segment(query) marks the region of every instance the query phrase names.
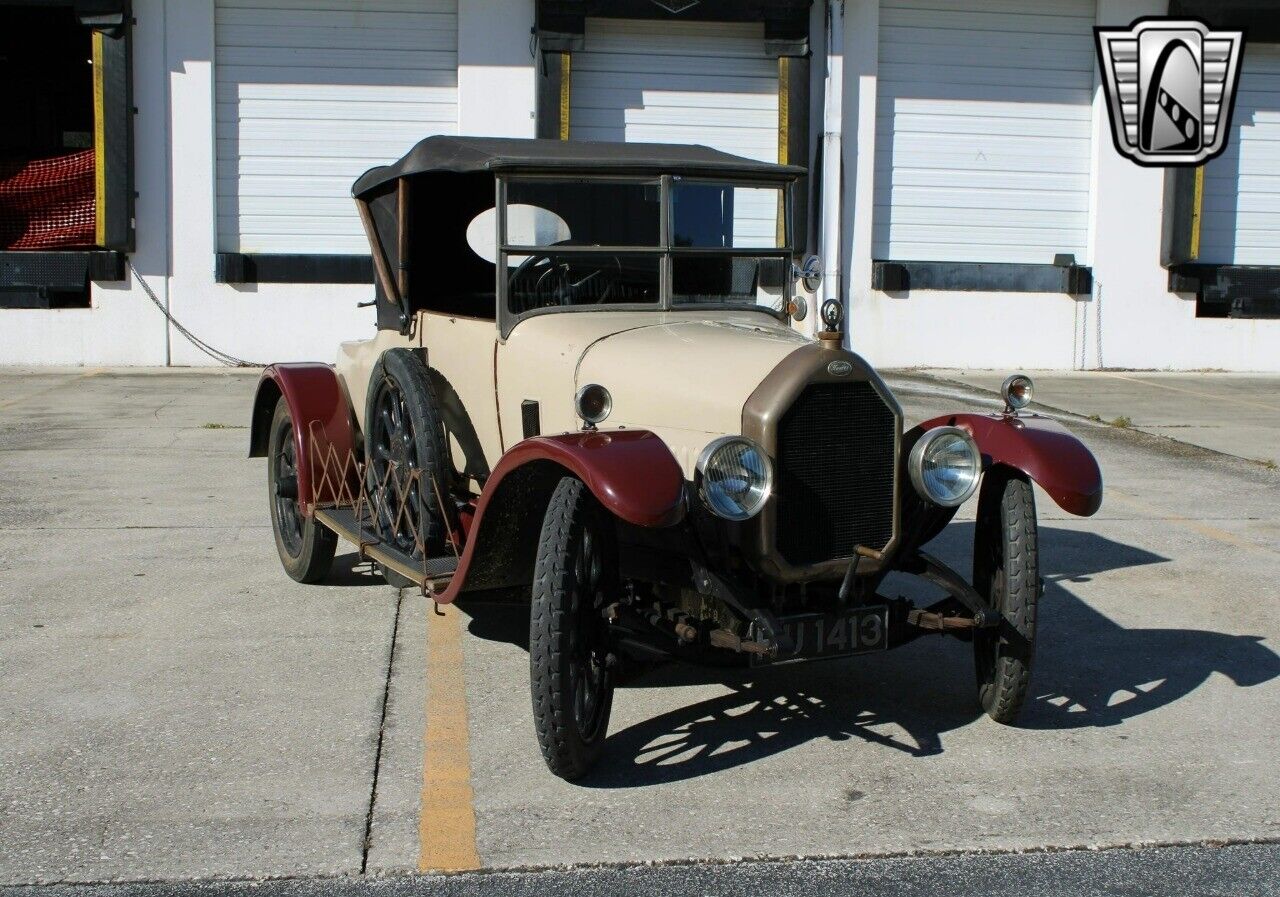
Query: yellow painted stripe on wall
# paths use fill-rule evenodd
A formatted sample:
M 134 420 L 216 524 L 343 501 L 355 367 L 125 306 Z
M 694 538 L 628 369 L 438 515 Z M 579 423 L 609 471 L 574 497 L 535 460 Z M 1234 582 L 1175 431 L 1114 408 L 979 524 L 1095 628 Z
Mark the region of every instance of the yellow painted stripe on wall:
M 789 150 L 788 146 L 789 124 L 789 58 L 785 56 L 779 56 L 778 114 L 778 164 L 789 164 Z
M 473 792 L 470 773 L 468 720 L 460 612 L 449 607 L 443 616 L 429 615 L 427 630 L 427 701 L 423 780 L 420 811 L 420 852 L 418 865 L 420 871 L 461 871 L 479 868 Z
M 560 55 L 561 68 L 560 77 L 560 108 L 559 139 L 563 141 L 569 140 L 570 115 L 571 60 L 571 54 L 563 51 Z
M 103 32 L 93 31 L 92 38 L 93 96 L 94 128 L 95 200 L 95 243 L 100 246 L 105 245 L 106 237 L 105 213 L 106 209 L 105 140 L 104 95 L 105 94 L 104 71 Z
M 1201 225 L 1202 219 L 1204 180 L 1204 164 L 1195 168 L 1194 194 L 1192 214 L 1190 247 L 1189 253 L 1192 260 L 1198 259 L 1200 254 Z

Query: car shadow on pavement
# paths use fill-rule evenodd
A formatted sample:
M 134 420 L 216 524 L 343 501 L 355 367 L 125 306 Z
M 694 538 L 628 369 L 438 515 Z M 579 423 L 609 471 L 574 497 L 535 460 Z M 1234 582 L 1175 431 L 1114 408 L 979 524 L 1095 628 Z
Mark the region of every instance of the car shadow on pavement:
M 616 720 L 631 689 L 715 685 L 728 691 L 619 729 L 608 737 L 603 760 L 580 784 L 591 788 L 632 787 L 691 779 L 761 760 L 813 740 L 859 740 L 916 758 L 942 753 L 944 734 L 984 718 L 977 701 L 971 646 L 950 637 L 927 636 L 897 650 L 846 660 L 758 669 L 708 669 L 676 664 L 658 666 L 621 685 L 614 702 Z M 1018 727 L 1033 730 L 1056 730 L 1117 725 L 1186 697 L 1217 671 L 1242 688 L 1262 684 L 1280 675 L 1280 658 L 1257 637 L 1206 630 L 1123 626 L 1078 597 L 1069 587 L 1106 572 L 1168 562 L 1168 558 L 1085 531 L 1041 527 L 1042 574 L 1045 581 L 1031 690 Z M 461 602 L 473 635 L 527 646 L 527 613 L 519 603 Z M 960 571 L 968 572 L 973 523 L 957 522 L 929 548 Z M 904 592 L 922 601 L 929 598 L 903 577 L 886 582 L 886 593 Z M 1152 604 L 1145 617 L 1158 623 L 1161 607 Z
M 332 568 L 322 584 L 329 586 L 355 586 L 359 587 L 386 586 L 386 581 L 371 561 L 361 558 L 357 552 L 335 556 Z

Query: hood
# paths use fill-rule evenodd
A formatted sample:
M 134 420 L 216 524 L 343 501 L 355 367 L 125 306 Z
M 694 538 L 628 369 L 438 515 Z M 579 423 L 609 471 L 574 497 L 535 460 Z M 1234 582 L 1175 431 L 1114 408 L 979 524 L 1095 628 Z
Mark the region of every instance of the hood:
M 782 359 L 811 341 L 785 326 L 754 315 L 728 320 L 674 320 L 646 324 L 604 335 L 588 345 L 578 359 L 574 389 L 595 382 L 608 388 L 613 398 L 613 411 L 607 425 L 721 434 L 741 433 L 743 405 L 761 381 Z

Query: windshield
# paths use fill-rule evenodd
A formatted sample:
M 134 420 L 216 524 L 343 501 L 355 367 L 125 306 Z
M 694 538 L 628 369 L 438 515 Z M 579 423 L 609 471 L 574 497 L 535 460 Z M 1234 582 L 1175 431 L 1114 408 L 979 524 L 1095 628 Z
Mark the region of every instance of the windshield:
M 502 224 L 487 231 L 498 235 L 506 312 L 517 316 L 546 310 L 581 310 L 613 305 L 636 307 L 712 306 L 757 307 L 781 314 L 789 300 L 791 286 L 785 188 L 781 186 L 677 178 L 638 180 L 530 177 L 505 179 Z

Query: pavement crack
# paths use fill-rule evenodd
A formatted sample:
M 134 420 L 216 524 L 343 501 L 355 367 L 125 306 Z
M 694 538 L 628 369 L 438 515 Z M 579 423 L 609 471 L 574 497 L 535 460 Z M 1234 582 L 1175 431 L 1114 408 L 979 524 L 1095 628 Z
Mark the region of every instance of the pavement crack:
M 405 589 L 397 589 L 397 595 L 387 659 L 372 777 L 368 806 L 366 816 L 360 870 L 361 875 L 366 874 L 373 840 L 373 825 L 389 703 L 389 698 Z

